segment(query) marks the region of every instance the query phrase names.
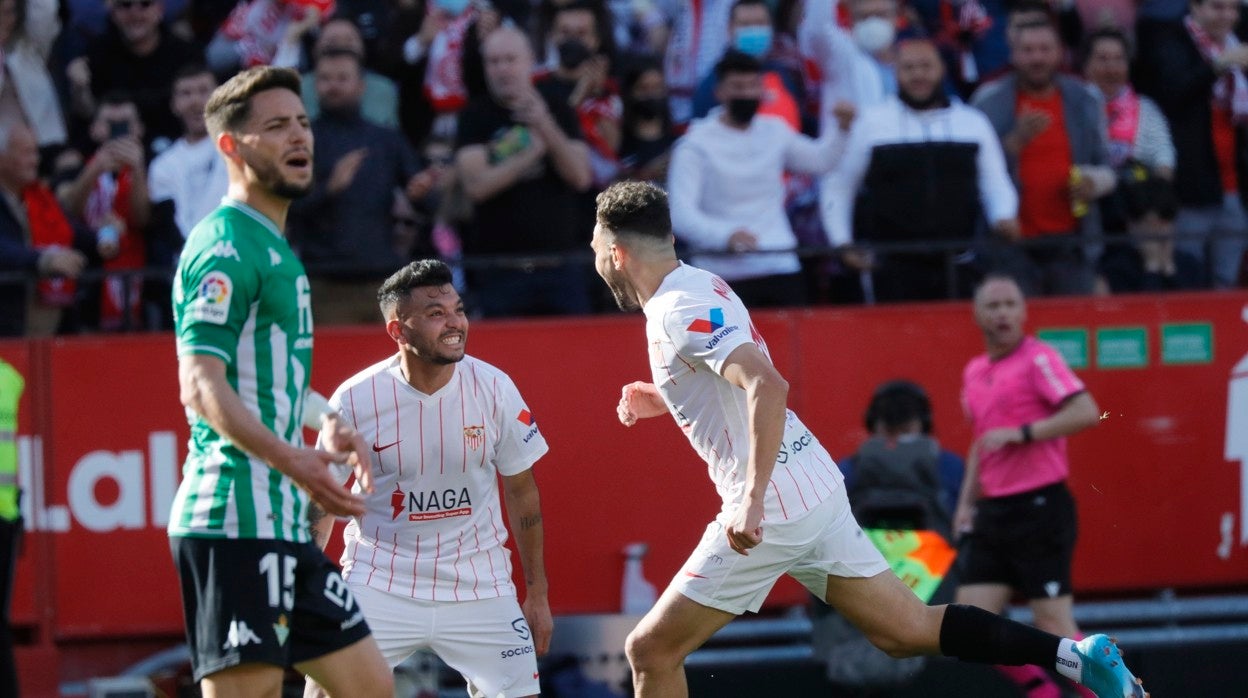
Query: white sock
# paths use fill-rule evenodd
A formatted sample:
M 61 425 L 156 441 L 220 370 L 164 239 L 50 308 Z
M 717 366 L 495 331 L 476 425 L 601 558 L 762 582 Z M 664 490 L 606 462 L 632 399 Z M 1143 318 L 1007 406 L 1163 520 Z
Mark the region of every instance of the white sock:
M 1059 644 L 1056 660 L 1056 671 L 1064 677 L 1077 683 L 1081 682 L 1082 658 L 1073 650 L 1076 644 L 1074 640 L 1063 638 Z

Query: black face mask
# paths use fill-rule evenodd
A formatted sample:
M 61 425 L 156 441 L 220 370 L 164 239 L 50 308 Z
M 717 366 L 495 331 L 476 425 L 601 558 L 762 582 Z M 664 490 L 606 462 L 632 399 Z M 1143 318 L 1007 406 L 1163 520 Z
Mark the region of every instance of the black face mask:
M 748 125 L 752 120 L 759 108 L 761 100 L 757 98 L 736 98 L 727 100 L 726 107 L 729 115 L 733 122 L 739 125 Z
M 591 57 L 591 52 L 587 46 L 578 40 L 570 39 L 560 43 L 556 46 L 559 56 L 560 66 L 566 70 L 574 70 Z
M 665 112 L 667 107 L 667 99 L 660 97 L 651 98 L 635 100 L 633 104 L 635 112 L 638 118 L 645 120 L 651 120 L 661 118 Z
M 908 107 L 914 110 L 919 111 L 947 108 L 950 104 L 948 97 L 944 94 L 943 90 L 937 86 L 927 98 L 919 100 L 913 98 L 904 91 L 899 90 L 898 95 L 899 99 Z

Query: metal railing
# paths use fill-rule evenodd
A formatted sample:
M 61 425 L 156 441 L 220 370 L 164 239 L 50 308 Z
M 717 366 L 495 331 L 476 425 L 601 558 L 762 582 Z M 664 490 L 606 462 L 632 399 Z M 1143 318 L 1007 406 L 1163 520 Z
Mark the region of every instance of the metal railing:
M 945 269 L 945 299 L 958 297 L 959 267 L 964 265 L 966 255 L 979 247 L 985 238 L 894 242 L 870 242 L 863 247 L 880 256 L 903 254 L 933 254 L 942 256 Z M 469 273 L 488 272 L 495 269 L 532 270 L 569 264 L 593 267 L 593 254 L 586 249 L 568 252 L 469 256 L 447 261 L 451 265 Z M 840 259 L 843 250 L 825 245 L 817 245 L 777 250 L 763 250 L 744 253 L 717 251 L 687 250 L 684 256 L 712 257 L 729 257 L 741 255 L 795 254 L 808 263 L 830 262 Z M 171 267 L 150 266 L 131 270 L 107 270 L 92 268 L 84 271 L 76 280 L 80 288 L 92 286 L 109 277 L 138 278 L 146 282 L 171 283 L 174 271 Z M 309 276 L 353 274 L 382 277 L 388 273 L 375 268 L 359 269 L 339 265 L 307 264 Z M 39 277 L 31 272 L 0 271 L 0 286 L 26 285 L 28 293 L 33 293 Z M 1072 238 L 1053 239 L 1042 237 L 1023 240 L 1017 244 L 1029 249 L 1042 249 L 1072 245 Z M 1129 235 L 1103 235 L 1094 242 L 1098 245 L 1129 243 L 1136 239 Z M 1207 236 L 1184 236 L 1176 234 L 1175 239 L 1213 239 L 1221 237 L 1243 237 L 1247 234 L 1222 234 Z M 140 329 L 129 326 L 127 317 L 121 331 Z M 130 284 L 122 284 L 124 294 L 129 294 Z M 122 308 L 132 299 L 125 297 Z

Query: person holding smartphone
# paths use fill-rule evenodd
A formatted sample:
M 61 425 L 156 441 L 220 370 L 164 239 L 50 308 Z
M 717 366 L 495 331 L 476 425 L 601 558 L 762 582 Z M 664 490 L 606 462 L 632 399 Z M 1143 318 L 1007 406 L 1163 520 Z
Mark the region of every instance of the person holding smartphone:
M 98 252 L 105 270 L 117 273 L 106 276 L 100 289 L 99 312 L 99 328 L 108 331 L 140 329 L 143 325 L 141 314 L 143 278 L 140 274 L 122 272 L 141 270 L 146 265 L 145 232 L 150 216 L 151 205 L 147 185 L 145 149 L 143 145 L 144 127 L 135 101 L 129 93 L 117 91 L 102 95 L 89 127 L 89 136 L 98 146 L 76 178 L 61 187 L 57 193 L 68 215 L 83 221 L 96 235 Z

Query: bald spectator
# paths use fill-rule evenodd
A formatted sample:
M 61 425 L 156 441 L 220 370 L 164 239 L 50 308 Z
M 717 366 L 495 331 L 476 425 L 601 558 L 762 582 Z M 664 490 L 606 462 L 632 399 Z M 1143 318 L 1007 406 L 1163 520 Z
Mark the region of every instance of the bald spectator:
M 465 191 L 475 206 L 475 221 L 464 237 L 465 255 L 564 254 L 585 249 L 591 230 L 580 225 L 578 195 L 591 185 L 590 157 L 571 106 L 538 92 L 531 80 L 535 56 L 527 37 L 520 30 L 504 26 L 491 33 L 482 46 L 488 94 L 471 102 L 459 115 L 456 169 Z M 481 271 L 470 280 L 483 313 L 488 316 L 581 313 L 589 311 L 587 264 L 552 260 Z
M 183 65 L 204 60 L 202 53 L 188 42 L 172 34 L 163 23 L 165 8 L 163 0 L 107 0 L 109 22 L 105 34 L 91 44 L 85 58 L 76 59 L 68 65 L 72 104 L 79 117 L 89 119 L 95 113 L 98 100 L 107 93 L 123 91 L 131 95 L 145 129 L 145 144 L 158 151 L 181 134 L 181 123 L 169 107 L 174 76 Z
M 365 67 L 364 74 L 364 87 L 361 116 L 368 122 L 388 128 L 398 128 L 398 90 L 392 80 Z M 350 19 L 337 18 L 329 21 L 322 26 L 313 50 L 313 62 L 327 51 L 348 51 L 354 53 L 364 60 L 366 54 L 364 39 L 359 29 Z M 302 96 L 309 119 L 316 119 L 320 113 L 320 105 L 315 86 L 315 71 L 307 71 L 302 78 Z
M 86 257 L 73 248 L 82 243 L 50 190 L 37 178 L 39 158 L 35 135 L 23 123 L 0 125 L 0 275 L 23 271 L 38 283 L 20 281 L 0 283 L 0 337 L 45 336 L 53 334 L 61 323 L 64 310 L 73 304 L 76 291 L 74 281 L 86 264 Z

